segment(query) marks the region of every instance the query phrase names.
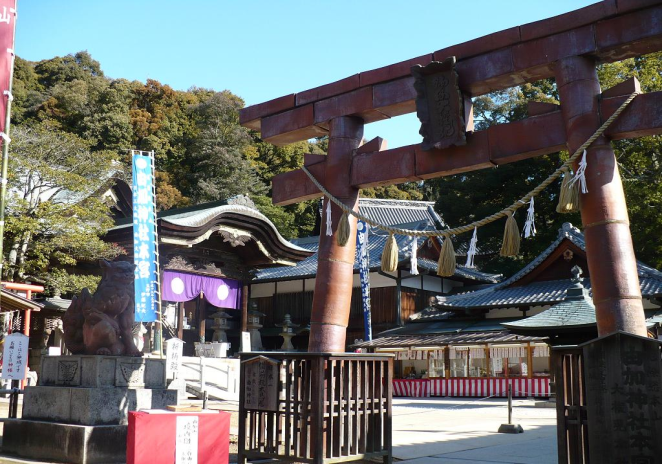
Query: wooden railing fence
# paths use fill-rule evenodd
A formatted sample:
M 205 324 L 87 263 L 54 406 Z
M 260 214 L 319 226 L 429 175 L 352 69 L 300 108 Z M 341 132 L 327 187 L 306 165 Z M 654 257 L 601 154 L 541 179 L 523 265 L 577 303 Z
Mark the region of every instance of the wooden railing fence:
M 588 423 L 586 401 L 586 391 L 584 379 L 584 364 L 582 348 L 554 348 L 552 356 L 555 369 L 555 387 L 557 411 L 557 430 L 558 460 L 559 464 L 589 464 L 588 432 Z
M 239 418 L 239 462 L 243 464 L 247 459 L 270 458 L 283 461 L 321 463 L 342 462 L 379 457 L 386 463 L 392 462 L 392 386 L 393 358 L 387 355 L 308 353 L 265 353 L 241 353 L 241 384 Z M 246 362 L 254 360 L 258 355 L 278 363 L 277 397 L 274 410 L 257 409 L 246 400 Z

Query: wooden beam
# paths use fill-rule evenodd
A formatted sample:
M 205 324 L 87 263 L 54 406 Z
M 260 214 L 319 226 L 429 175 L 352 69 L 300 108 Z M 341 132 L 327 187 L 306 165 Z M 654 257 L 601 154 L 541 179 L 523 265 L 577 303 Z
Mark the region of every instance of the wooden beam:
M 387 141 L 380 137 L 376 137 L 362 145 L 356 150 L 356 154 L 366 153 L 370 152 L 383 151 L 387 149 Z
M 474 96 L 554 76 L 554 62 L 563 58 L 588 54 L 598 56 L 603 62 L 611 62 L 662 50 L 662 6 L 660 0 L 606 0 L 600 3 L 553 18 L 509 29 L 434 52 L 434 60 L 456 55 L 461 89 Z M 263 139 L 275 144 L 281 145 L 313 137 L 325 132 L 328 120 L 340 116 L 360 116 L 368 123 L 415 111 L 413 81 L 408 69 L 411 65 L 428 63 L 431 55 L 423 56 L 349 77 L 340 81 L 297 94 L 287 96 L 241 110 L 240 122 L 248 128 L 261 128 Z
M 418 144 L 388 150 L 357 154 L 352 158 L 351 185 L 358 188 L 369 188 L 440 177 L 492 167 L 534 157 L 555 153 L 565 148 L 566 138 L 565 128 L 560 111 L 554 111 L 514 122 L 492 126 L 486 130 L 467 134 L 467 145 L 439 150 L 423 151 Z M 607 131 L 607 135 L 613 140 L 660 134 L 662 133 L 662 91 L 639 95 L 620 116 Z M 301 169 L 276 176 L 273 181 L 273 204 L 285 205 L 321 197 L 320 193 Z M 601 99 L 600 111 L 604 122 L 620 106 L 626 96 Z M 325 165 L 323 161 L 308 167 L 312 174 L 324 185 Z
M 321 193 L 302 170 L 296 170 L 276 175 L 272 181 L 272 200 L 275 205 L 286 205 L 314 199 L 320 197 Z M 320 162 L 307 167 L 314 176 L 318 180 L 324 185 L 325 184 L 326 162 Z

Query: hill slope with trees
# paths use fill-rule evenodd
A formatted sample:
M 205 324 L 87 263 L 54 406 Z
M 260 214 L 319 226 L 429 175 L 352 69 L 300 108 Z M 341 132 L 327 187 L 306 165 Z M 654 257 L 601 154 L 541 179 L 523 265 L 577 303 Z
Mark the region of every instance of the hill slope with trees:
M 12 114 L 12 137 L 6 241 L 7 256 L 4 279 L 29 280 L 46 283 L 51 293 L 75 293 L 92 278 L 75 274 L 77 263 L 116 256 L 123 251 L 98 239 L 112 224 L 107 203 L 97 194 L 117 178 L 130 178 L 130 149 L 154 150 L 156 155 L 158 209 L 163 210 L 248 194 L 288 239 L 312 234 L 319 213 L 316 201 L 281 207 L 272 206 L 270 195 L 271 179 L 277 174 L 302 166 L 304 153 L 326 153 L 326 138 L 279 147 L 261 141 L 259 134 L 239 126 L 238 112 L 245 102 L 233 92 L 196 88 L 181 92 L 152 79 L 144 83 L 106 77 L 100 64 L 85 51 L 33 63 L 16 57 Z M 567 153 L 506 165 L 493 170 L 465 174 L 432 181 L 365 190 L 361 195 L 371 197 L 437 201 L 437 209 L 450 226 L 462 225 L 501 209 L 545 178 Z M 662 144 L 659 136 L 615 142 L 629 204 L 635 248 L 639 259 L 658 267 L 662 266 L 662 243 L 657 239 L 662 221 L 658 212 L 662 197 L 660 159 Z M 478 128 L 525 117 L 526 100 L 557 102 L 554 81 L 543 81 L 476 98 L 474 103 Z M 485 269 L 508 274 L 549 244 L 562 222 L 580 223 L 578 215 L 559 215 L 554 211 L 558 189 L 551 188 L 536 200 L 536 224 L 539 234 L 534 240 L 526 241 L 519 260 L 478 257 L 477 264 Z M 662 56 L 658 54 L 603 66 L 599 73 L 605 89 L 635 74 L 646 91 L 662 90 Z M 479 230 L 480 247 L 498 249 L 504 224 L 499 223 Z

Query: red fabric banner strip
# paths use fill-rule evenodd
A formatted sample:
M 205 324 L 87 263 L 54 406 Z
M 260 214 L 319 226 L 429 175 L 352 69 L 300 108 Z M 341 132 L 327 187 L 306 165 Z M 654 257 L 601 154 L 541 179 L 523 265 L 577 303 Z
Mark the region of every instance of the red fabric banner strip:
M 10 89 L 10 82 L 11 68 L 13 64 L 14 36 L 14 32 L 16 17 L 16 0 L 0 0 L 0 132 L 5 132 L 5 124 L 8 96 L 4 93 Z M 0 144 L 5 142 L 0 140 Z
M 512 385 L 513 397 L 550 397 L 550 379 L 546 377 L 535 377 L 531 379 L 525 378 L 460 378 L 442 379 L 438 378 L 430 379 L 393 379 L 393 397 L 427 397 L 431 396 L 446 397 L 486 397 L 490 396 L 503 397 L 508 397 L 508 385 Z

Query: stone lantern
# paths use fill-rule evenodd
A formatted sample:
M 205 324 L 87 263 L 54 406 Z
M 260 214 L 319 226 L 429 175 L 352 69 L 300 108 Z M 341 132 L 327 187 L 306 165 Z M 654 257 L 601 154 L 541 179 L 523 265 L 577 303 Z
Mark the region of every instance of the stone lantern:
M 226 332 L 230 327 L 228 320 L 232 317 L 230 315 L 222 311 L 218 311 L 212 315 L 214 322 L 213 328 L 214 330 L 212 342 L 216 342 L 227 343 L 227 336 Z
M 279 325 L 283 330 L 280 334 L 284 340 L 283 344 L 281 347 L 281 351 L 296 351 L 292 344 L 291 340 L 296 334 L 293 329 L 300 326 L 293 323 L 289 314 L 286 314 L 282 323 Z
M 251 335 L 251 351 L 262 351 L 263 349 L 259 329 L 263 327 L 260 318 L 265 316 L 265 314 L 257 311 L 255 301 L 251 305 L 251 310 L 248 311 L 248 315 L 247 328 Z

